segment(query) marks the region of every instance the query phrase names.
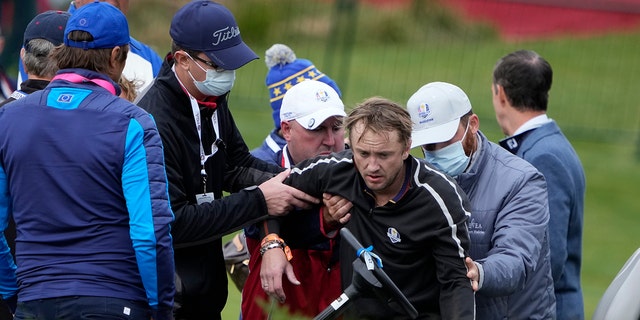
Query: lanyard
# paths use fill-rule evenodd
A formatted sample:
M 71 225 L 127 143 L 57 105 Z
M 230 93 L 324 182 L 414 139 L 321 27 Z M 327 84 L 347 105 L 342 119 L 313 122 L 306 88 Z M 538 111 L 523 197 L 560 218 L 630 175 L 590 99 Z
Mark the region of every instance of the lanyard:
M 192 110 L 194 118 L 195 125 L 198 133 L 199 140 L 200 158 L 202 169 L 201 173 L 206 176 L 206 173 L 204 169 L 204 165 L 208 158 L 214 155 L 218 150 L 218 148 L 214 141 L 211 147 L 211 153 L 207 155 L 204 150 L 202 142 L 202 130 L 201 123 L 200 110 L 199 106 L 197 102 L 193 97 L 189 96 L 191 103 Z M 219 138 L 219 127 L 217 117 L 217 110 L 215 110 L 212 115 L 211 120 L 213 128 L 215 132 L 216 137 Z
M 213 156 L 218 150 L 216 143 L 214 142 L 211 147 L 211 152 L 208 156 L 205 153 L 202 142 L 202 132 L 200 112 L 200 108 L 197 101 L 194 97 L 189 94 L 187 90 L 184 90 L 187 94 L 190 100 L 193 115 L 196 128 L 198 133 L 199 141 L 200 158 L 201 166 L 201 173 L 204 178 L 207 174 L 204 168 L 204 165 L 209 157 Z M 212 124 L 216 137 L 220 139 L 218 119 L 217 118 L 217 110 L 215 110 L 211 118 Z M 176 78 L 182 87 L 185 88 L 176 73 Z M 175 65 L 173 65 L 171 70 L 175 73 Z

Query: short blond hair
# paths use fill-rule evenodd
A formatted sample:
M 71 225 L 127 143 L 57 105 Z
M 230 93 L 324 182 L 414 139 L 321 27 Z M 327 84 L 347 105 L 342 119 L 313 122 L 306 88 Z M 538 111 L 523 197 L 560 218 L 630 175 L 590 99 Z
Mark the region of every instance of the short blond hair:
M 369 131 L 378 134 L 397 131 L 400 141 L 405 147 L 410 146 L 411 135 L 412 131 L 412 123 L 410 115 L 402 106 L 395 102 L 385 98 L 379 97 L 373 97 L 365 100 L 356 106 L 349 114 L 344 124 L 348 134 L 358 123 L 362 123 L 364 128 L 364 132 Z M 350 133 L 348 137 L 351 139 Z M 352 146 L 354 141 L 351 141 Z

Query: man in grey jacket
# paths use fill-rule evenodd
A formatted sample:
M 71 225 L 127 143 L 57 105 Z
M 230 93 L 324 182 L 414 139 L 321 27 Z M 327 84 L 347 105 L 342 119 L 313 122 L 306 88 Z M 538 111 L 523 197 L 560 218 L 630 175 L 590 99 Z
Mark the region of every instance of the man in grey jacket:
M 546 184 L 543 176 L 530 164 L 488 140 L 479 130 L 479 117 L 473 113 L 469 99 L 459 87 L 445 82 L 433 82 L 422 87 L 408 100 L 407 107 L 414 124 L 412 147 L 421 147 L 428 162 L 455 179 L 468 196 L 471 203 L 471 218 L 468 226 L 471 243 L 470 256 L 467 260 L 468 274 L 476 291 L 477 319 L 555 319 L 555 298 L 550 266 L 548 227 L 549 215 Z

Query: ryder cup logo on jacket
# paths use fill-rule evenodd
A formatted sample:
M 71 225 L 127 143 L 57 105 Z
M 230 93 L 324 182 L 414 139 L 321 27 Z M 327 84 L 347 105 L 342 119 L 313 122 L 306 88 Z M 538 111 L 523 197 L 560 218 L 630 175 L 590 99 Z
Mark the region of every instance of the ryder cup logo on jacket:
M 401 237 L 399 233 L 395 228 L 391 227 L 389 227 L 387 231 L 387 235 L 392 243 L 396 243 L 401 242 Z
M 212 34 L 213 38 L 214 38 L 212 43 L 215 47 L 216 46 L 222 42 L 229 40 L 236 37 L 240 35 L 240 32 L 239 27 L 235 26 L 227 26 L 227 27 L 217 30 Z

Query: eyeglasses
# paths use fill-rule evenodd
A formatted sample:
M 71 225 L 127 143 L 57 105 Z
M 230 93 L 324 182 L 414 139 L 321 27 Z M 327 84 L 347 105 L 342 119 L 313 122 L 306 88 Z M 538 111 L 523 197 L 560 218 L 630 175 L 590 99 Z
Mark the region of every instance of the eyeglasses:
M 226 71 L 226 70 L 218 66 L 212 61 L 208 61 L 201 58 L 197 56 L 192 56 L 185 52 L 187 55 L 188 56 L 193 59 L 202 62 L 217 72 L 222 72 Z

